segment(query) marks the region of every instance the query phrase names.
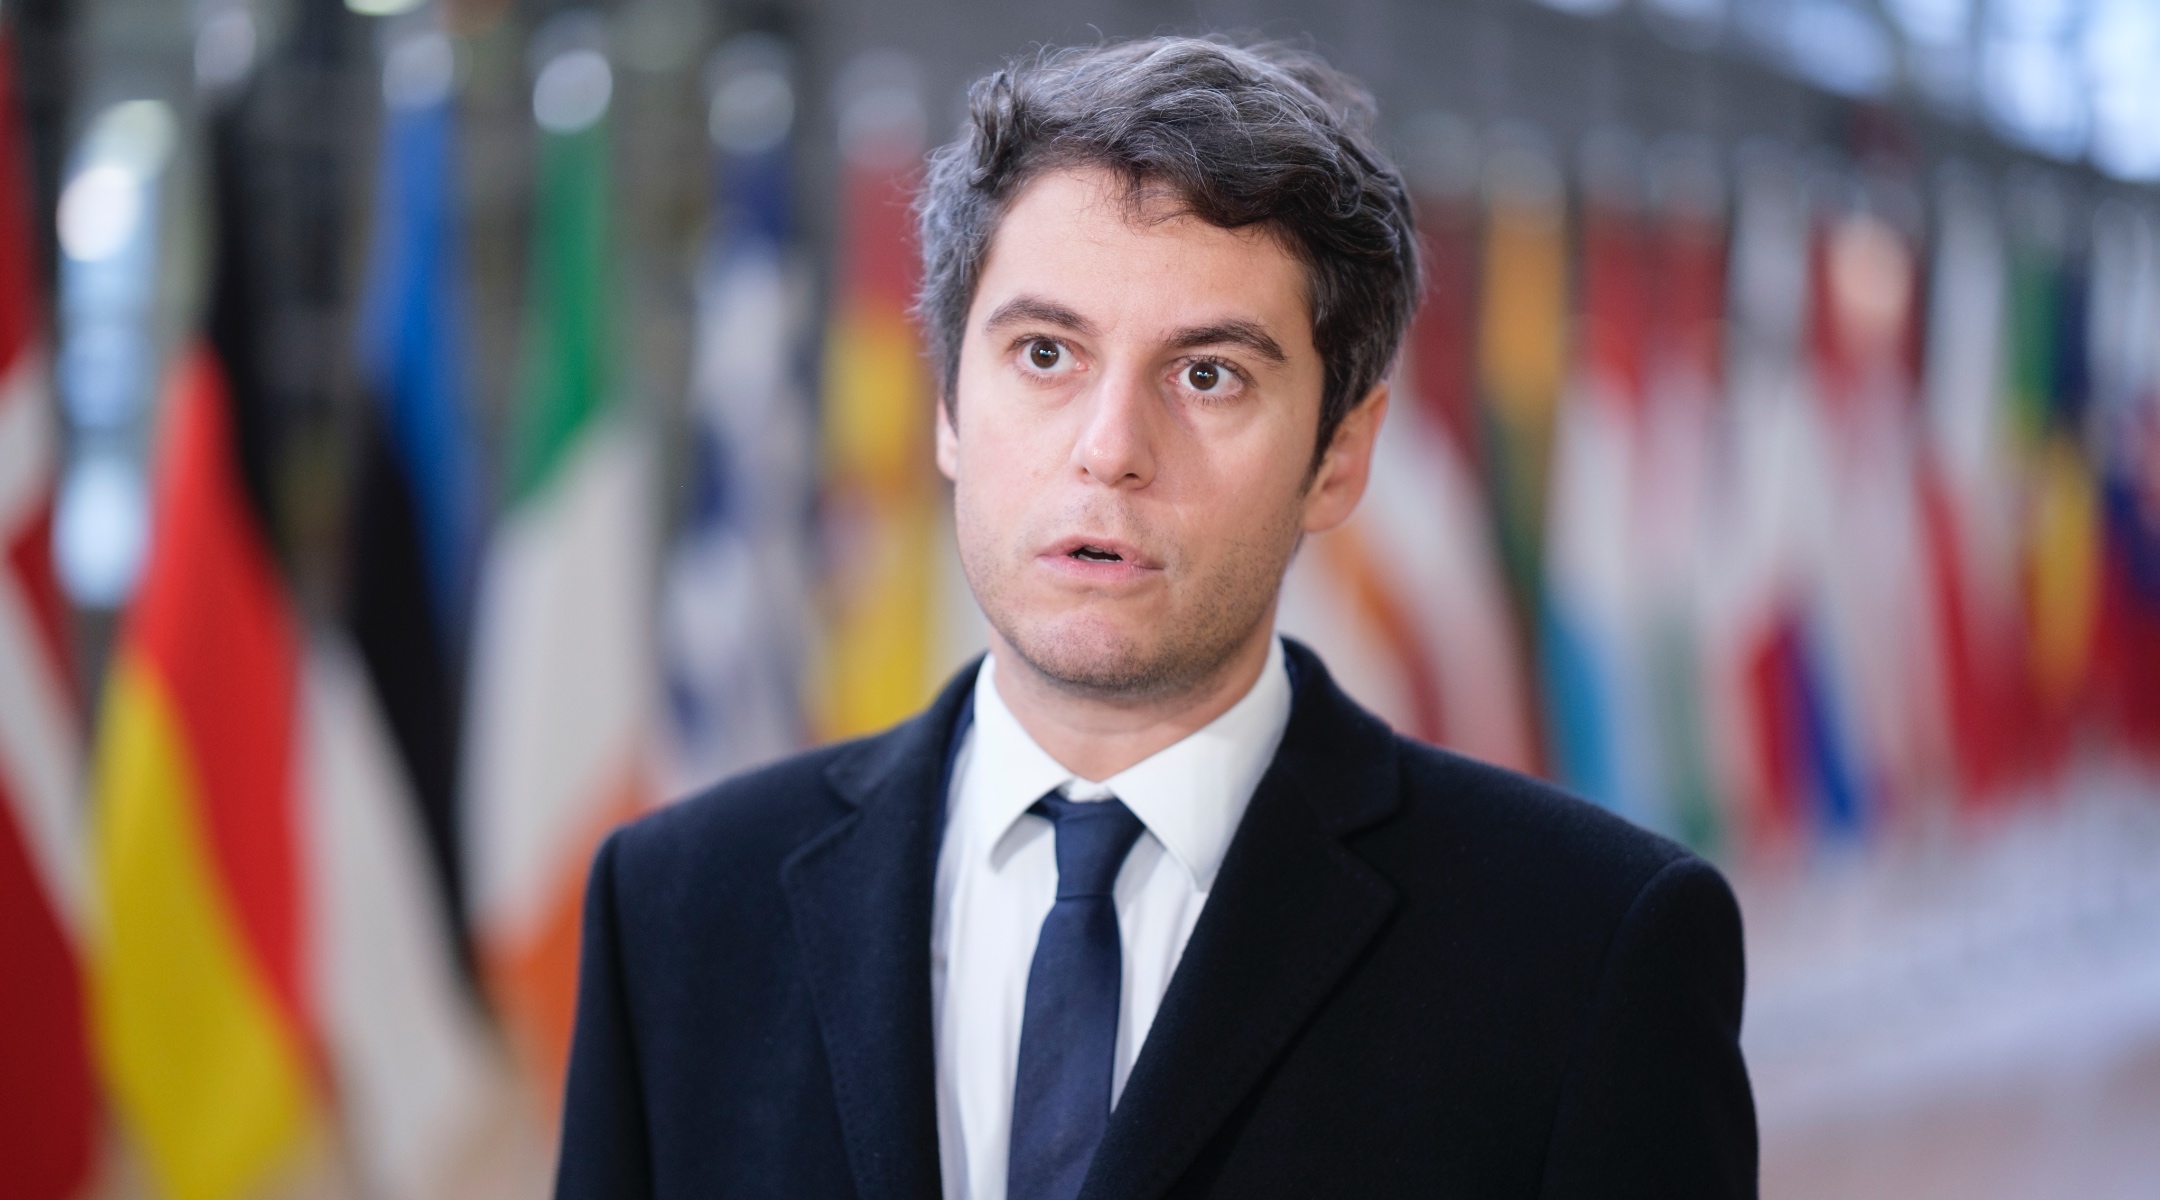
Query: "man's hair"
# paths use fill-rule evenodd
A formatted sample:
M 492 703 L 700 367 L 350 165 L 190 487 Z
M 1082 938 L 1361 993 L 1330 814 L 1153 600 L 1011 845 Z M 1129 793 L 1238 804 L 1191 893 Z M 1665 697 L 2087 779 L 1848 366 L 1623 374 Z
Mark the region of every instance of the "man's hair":
M 1276 44 L 1241 45 L 1218 38 L 1160 37 L 1145 40 L 1038 52 L 978 81 L 970 88 L 967 123 L 961 137 L 933 152 L 916 207 L 924 269 L 918 306 L 949 415 L 952 409 L 964 328 L 993 236 L 1011 200 L 1036 176 L 1060 169 L 1102 167 L 1124 178 L 1135 206 L 1164 193 L 1184 212 L 1223 228 L 1266 227 L 1306 268 L 1313 343 L 1325 367 L 1315 466 L 1344 417 L 1388 371 L 1419 297 L 1419 270 L 1411 206 L 1400 174 L 1373 141 L 1374 102 L 1366 89 L 1313 54 Z

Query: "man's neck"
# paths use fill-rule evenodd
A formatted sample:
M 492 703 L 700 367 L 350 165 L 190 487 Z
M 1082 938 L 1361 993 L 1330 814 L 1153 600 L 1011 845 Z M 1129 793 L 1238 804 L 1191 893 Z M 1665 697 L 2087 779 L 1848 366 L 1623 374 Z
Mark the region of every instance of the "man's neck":
M 1171 746 L 1214 721 L 1249 693 L 1268 662 L 1274 624 L 1270 618 L 1205 682 L 1172 696 L 1126 700 L 1079 695 L 1041 675 L 992 630 L 991 649 L 997 663 L 993 679 L 999 697 L 1032 739 L 1057 762 L 1084 780 L 1101 782 Z

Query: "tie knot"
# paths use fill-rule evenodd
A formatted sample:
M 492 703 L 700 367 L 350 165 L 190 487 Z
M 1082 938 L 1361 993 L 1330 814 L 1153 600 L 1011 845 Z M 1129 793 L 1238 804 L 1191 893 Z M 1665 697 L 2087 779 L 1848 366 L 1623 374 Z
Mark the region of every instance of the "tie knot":
M 1032 806 L 1031 811 L 1054 822 L 1058 871 L 1057 898 L 1063 900 L 1110 894 L 1123 861 L 1145 826 L 1122 802 L 1113 797 L 1095 801 L 1074 801 L 1052 792 Z

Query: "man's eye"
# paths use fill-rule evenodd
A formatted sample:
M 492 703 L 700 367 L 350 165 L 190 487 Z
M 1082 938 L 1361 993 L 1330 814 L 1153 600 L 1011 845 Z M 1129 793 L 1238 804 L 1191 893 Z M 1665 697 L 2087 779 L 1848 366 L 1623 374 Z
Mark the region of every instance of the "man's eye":
M 1038 369 L 1051 370 L 1058 366 L 1063 356 L 1063 350 L 1057 343 L 1045 340 L 1037 340 L 1030 344 L 1027 351 L 1029 362 Z
M 1216 363 L 1200 362 L 1189 365 L 1185 371 L 1185 383 L 1195 391 L 1206 392 L 1214 390 L 1222 381 L 1224 370 Z

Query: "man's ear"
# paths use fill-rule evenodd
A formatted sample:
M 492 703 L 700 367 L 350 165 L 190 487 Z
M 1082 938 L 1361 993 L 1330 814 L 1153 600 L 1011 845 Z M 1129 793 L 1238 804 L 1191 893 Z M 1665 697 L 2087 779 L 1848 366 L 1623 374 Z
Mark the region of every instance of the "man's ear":
M 1338 426 L 1307 491 L 1304 506 L 1303 531 L 1318 534 L 1341 524 L 1352 515 L 1368 484 L 1374 448 L 1390 402 L 1390 385 L 1382 380 L 1353 407 Z
M 935 406 L 935 457 L 938 468 L 948 480 L 957 482 L 958 456 L 957 435 L 952 422 L 952 404 L 949 397 L 941 397 Z

